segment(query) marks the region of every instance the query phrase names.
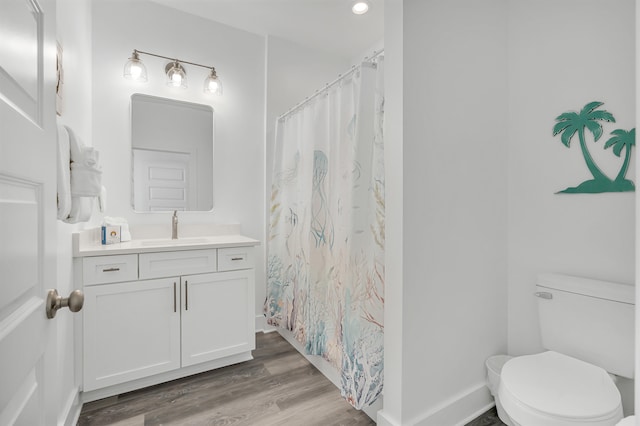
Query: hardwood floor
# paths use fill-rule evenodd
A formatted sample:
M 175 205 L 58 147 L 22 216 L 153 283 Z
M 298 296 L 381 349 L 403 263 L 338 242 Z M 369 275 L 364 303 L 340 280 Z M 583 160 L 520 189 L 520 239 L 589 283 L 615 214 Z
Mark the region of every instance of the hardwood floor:
M 338 425 L 355 426 L 376 424 L 365 413 L 354 409 L 341 397 L 338 389 L 277 333 L 257 333 L 257 349 L 253 352 L 254 360 L 231 366 L 93 402 L 84 405 L 77 425 L 86 426 L 112 425 L 123 426 L 159 425 L 264 426 L 289 426 Z
M 483 414 L 465 426 L 506 426 L 499 418 L 495 407 L 483 413 Z

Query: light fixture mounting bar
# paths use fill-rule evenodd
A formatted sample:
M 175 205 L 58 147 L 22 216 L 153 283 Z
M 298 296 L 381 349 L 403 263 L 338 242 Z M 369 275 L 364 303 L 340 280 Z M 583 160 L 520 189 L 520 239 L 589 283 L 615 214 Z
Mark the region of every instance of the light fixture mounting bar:
M 156 54 L 139 50 L 135 49 L 134 48 L 134 52 L 141 54 L 157 57 L 165 59 L 172 61 L 176 61 L 183 64 L 187 64 L 196 66 L 208 69 L 214 69 L 214 67 L 212 66 L 208 66 L 179 59 Z

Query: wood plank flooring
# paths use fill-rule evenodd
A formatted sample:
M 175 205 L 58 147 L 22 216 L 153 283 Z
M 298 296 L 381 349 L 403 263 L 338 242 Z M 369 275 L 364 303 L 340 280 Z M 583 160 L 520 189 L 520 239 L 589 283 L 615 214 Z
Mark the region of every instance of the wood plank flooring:
M 260 426 L 287 426 L 342 425 L 349 426 L 376 425 L 365 413 L 354 409 L 341 397 L 338 389 L 277 333 L 257 333 L 257 349 L 253 353 L 254 359 L 250 361 L 93 402 L 84 405 L 78 422 L 80 426 L 98 426 L 105 425 L 128 426 L 157 425 Z
M 506 426 L 499 418 L 495 407 L 494 407 L 483 414 L 465 426 Z

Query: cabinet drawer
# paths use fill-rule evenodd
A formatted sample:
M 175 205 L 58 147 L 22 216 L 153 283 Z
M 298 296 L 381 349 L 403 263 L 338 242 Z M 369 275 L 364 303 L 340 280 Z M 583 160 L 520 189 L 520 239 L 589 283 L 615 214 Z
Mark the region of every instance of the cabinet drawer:
M 139 275 L 140 279 L 145 279 L 177 276 L 191 274 L 207 273 L 216 271 L 216 249 L 207 249 L 205 250 L 190 250 L 171 252 L 143 253 L 139 255 Z
M 225 271 L 246 269 L 250 269 L 254 267 L 254 263 L 253 247 L 235 247 L 229 248 L 218 249 L 218 271 Z
M 134 280 L 138 279 L 138 254 L 131 254 L 129 255 L 99 256 L 83 258 L 83 277 L 84 285 L 90 285 L 128 281 Z

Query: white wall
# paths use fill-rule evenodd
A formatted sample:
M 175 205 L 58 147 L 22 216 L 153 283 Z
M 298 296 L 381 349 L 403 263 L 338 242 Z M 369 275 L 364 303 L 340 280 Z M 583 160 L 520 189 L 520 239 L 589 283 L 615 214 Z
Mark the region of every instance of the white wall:
M 403 172 L 403 117 L 404 57 L 403 0 L 385 0 L 385 97 L 384 136 L 385 186 L 385 264 L 384 347 L 384 394 L 383 409 L 378 413 L 377 424 L 381 426 L 398 426 L 403 424 L 403 383 L 404 317 L 403 313 L 404 293 L 403 260 L 403 223 L 404 187 Z
M 615 177 L 622 160 L 602 148 L 611 131 L 618 128 L 629 130 L 635 126 L 635 17 L 633 0 L 603 1 L 599 0 L 529 1 L 510 1 L 509 34 L 509 84 L 510 88 L 509 153 L 509 353 L 516 355 L 538 352 L 542 350 L 537 321 L 536 301 L 534 297 L 536 273 L 555 272 L 632 284 L 634 280 L 634 193 L 584 194 L 554 194 L 570 186 L 574 186 L 591 177 L 585 165 L 576 139 L 568 150 L 552 133 L 555 117 L 568 110 L 577 111 L 590 101 L 603 101 L 603 108 L 614 114 L 617 123 L 604 125 L 604 133 L 599 143 L 587 142 L 594 157 L 605 165 L 610 176 Z M 633 163 L 626 177 L 635 180 Z
M 270 156 L 273 150 L 275 125 L 276 118 L 328 83 L 336 79 L 338 75 L 348 70 L 352 64 L 339 55 L 335 55 L 322 51 L 317 51 L 274 36 L 267 36 L 267 88 L 266 103 L 267 149 L 268 153 L 267 172 L 271 171 L 272 160 Z
M 472 400 L 475 389 L 484 384 L 484 361 L 489 356 L 506 350 L 506 183 L 507 142 L 506 1 L 440 0 L 436 1 L 404 1 L 404 227 L 403 231 L 404 277 L 404 360 L 403 412 L 410 418 L 424 419 L 421 424 L 444 424 L 437 407 L 451 398 L 459 398 L 464 408 L 446 417 L 450 422 L 451 415 L 462 416 L 484 406 L 466 406 L 460 394 L 469 393 Z
M 435 1 L 405 0 L 403 4 L 402 25 L 392 24 L 393 29 L 403 32 L 402 53 L 398 55 L 398 44 L 390 40 L 385 51 L 390 67 L 397 67 L 393 58 L 402 58 L 402 95 L 402 113 L 398 115 L 398 103 L 389 92 L 389 118 L 395 131 L 385 138 L 388 150 L 402 150 L 402 164 L 398 163 L 398 153 L 389 153 L 387 218 L 388 252 L 395 253 L 401 243 L 400 257 L 390 254 L 387 263 L 387 301 L 395 300 L 385 310 L 386 334 L 402 333 L 402 349 L 393 348 L 392 360 L 385 354 L 385 381 L 396 389 L 386 388 L 384 416 L 390 423 L 435 425 L 454 424 L 484 409 L 490 402 L 484 383 L 484 361 L 490 355 L 507 351 L 506 229 L 507 153 L 507 88 L 506 1 L 440 0 Z M 401 400 L 387 407 L 387 395 L 400 390 Z M 402 147 L 395 141 L 401 121 L 403 136 Z M 385 343 L 397 345 L 397 338 L 391 337 Z M 399 69 L 395 70 L 389 80 L 397 78 Z M 403 281 L 402 288 L 395 283 L 399 277 Z M 389 11 L 396 22 L 395 11 Z
M 277 37 L 267 36 L 266 115 L 266 138 L 265 142 L 266 166 L 264 179 L 265 185 L 265 232 L 269 233 L 271 185 L 271 178 L 273 163 L 273 155 L 275 144 L 275 124 L 278 117 L 328 83 L 334 80 L 340 74 L 348 70 L 351 64 L 341 56 L 311 49 Z M 260 318 L 258 328 L 264 327 L 264 319 L 262 315 L 262 308 L 266 295 L 266 285 L 256 287 L 256 311 Z M 263 241 L 269 241 L 266 234 Z
M 92 52 L 91 45 L 91 3 L 72 0 L 57 0 L 57 39 L 63 50 L 64 87 L 63 92 L 63 114 L 57 119 L 72 128 L 78 136 L 90 145 L 91 141 L 92 112 L 91 97 L 92 84 L 91 65 Z M 74 331 L 73 322 L 77 319 L 77 315 L 73 315 L 67 310 L 63 310 L 56 317 L 58 329 L 58 376 L 60 380 L 60 387 L 58 392 L 59 424 L 74 425 L 80 408 L 78 393 L 79 378 L 74 374 L 79 363 L 74 354 Z M 57 284 L 59 293 L 65 298 L 73 289 L 71 234 L 85 228 L 87 224 L 68 224 L 58 221 L 57 230 L 58 255 L 57 260 Z
M 541 272 L 554 272 L 633 284 L 635 279 L 635 193 L 584 194 L 554 194 L 570 186 L 575 186 L 591 177 L 585 165 L 576 139 L 568 150 L 552 132 L 556 116 L 568 110 L 577 111 L 590 101 L 604 101 L 603 107 L 614 115 L 617 123 L 605 124 L 603 137 L 595 144 L 587 134 L 589 147 L 595 159 L 610 177 L 615 177 L 623 160 L 602 147 L 613 129 L 629 130 L 635 127 L 635 25 L 634 0 L 603 1 L 599 0 L 531 1 L 510 1 L 509 30 L 509 85 L 510 89 L 509 144 L 509 262 L 509 353 L 515 355 L 540 352 L 541 348 L 535 292 L 536 275 Z M 626 416 L 633 413 L 633 381 L 621 379 L 619 384 Z M 635 180 L 635 161 L 633 161 L 626 177 Z
M 170 224 L 170 213 L 133 213 L 130 200 L 130 97 L 134 92 L 210 105 L 214 108 L 214 212 L 187 212 L 180 214 L 180 223 L 241 223 L 243 234 L 264 241 L 264 175 L 265 53 L 264 38 L 146 1 L 95 0 L 93 10 L 93 80 L 93 143 L 100 152 L 103 165 L 103 182 L 108 191 L 107 215 L 126 217 L 130 224 Z M 215 67 L 225 89 L 222 98 L 204 94 L 202 89 L 207 70 L 185 64 L 189 86 L 185 91 L 165 86 L 164 66 L 167 61 L 143 55 L 141 57 L 147 68 L 149 80 L 147 84 L 137 84 L 122 77 L 123 67 L 133 48 Z M 257 248 L 256 289 L 265 287 L 263 244 Z
M 634 194 L 557 195 L 553 193 L 589 178 L 577 146 L 568 151 L 551 133 L 555 117 L 564 111 L 578 109 L 591 100 L 602 100 L 618 121 L 617 126 L 606 127 L 599 149 L 614 128 L 634 128 L 634 24 L 633 1 L 495 1 L 391 0 L 385 4 L 387 83 L 386 135 L 387 193 L 387 281 L 385 313 L 385 406 L 379 417 L 379 425 L 463 424 L 483 408 L 484 359 L 491 354 L 508 351 L 514 355 L 541 351 L 533 291 L 537 272 L 551 271 L 632 283 L 634 268 Z M 621 162 L 607 151 L 597 154 L 606 171 L 614 176 Z M 625 410 L 630 408 L 629 394 L 625 395 Z M 633 165 L 627 177 L 635 178 Z

